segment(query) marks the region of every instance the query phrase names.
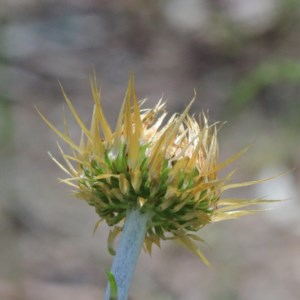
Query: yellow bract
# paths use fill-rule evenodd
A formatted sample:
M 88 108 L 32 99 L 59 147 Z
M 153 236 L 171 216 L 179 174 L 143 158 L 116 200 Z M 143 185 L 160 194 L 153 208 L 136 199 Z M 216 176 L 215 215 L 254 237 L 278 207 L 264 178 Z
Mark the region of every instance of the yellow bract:
M 165 106 L 160 100 L 153 109 L 141 109 L 136 94 L 133 77 L 131 76 L 115 129 L 111 129 L 103 111 L 100 99 L 100 92 L 94 76 L 91 80 L 91 87 L 94 105 L 90 127 L 84 124 L 64 91 L 63 95 L 72 114 L 82 131 L 80 142 L 77 143 L 71 139 L 65 117 L 64 122 L 65 132 L 61 132 L 38 111 L 44 121 L 71 149 L 71 154 L 65 154 L 59 145 L 59 149 L 65 162 L 64 165 L 51 156 L 54 161 L 69 177 L 61 181 L 75 188 L 76 196 L 84 200 L 94 207 L 100 218 L 95 228 L 104 220 L 109 226 L 113 226 L 108 241 L 109 252 L 113 253 L 113 241 L 121 231 L 127 212 L 132 209 L 138 209 L 150 215 L 143 248 L 151 254 L 152 244 L 160 245 L 160 240 L 173 239 L 177 240 L 194 253 L 205 263 L 210 264 L 194 243 L 202 240 L 193 233 L 209 223 L 236 218 L 256 211 L 248 210 L 248 206 L 255 205 L 263 202 L 263 200 L 227 199 L 219 199 L 224 190 L 256 184 L 260 181 L 229 184 L 232 173 L 220 180 L 217 176 L 217 172 L 245 153 L 245 149 L 222 163 L 218 162 L 217 124 L 209 125 L 206 115 L 201 113 L 198 120 L 189 114 L 193 99 L 182 114 L 173 114 L 165 124 L 166 115 Z

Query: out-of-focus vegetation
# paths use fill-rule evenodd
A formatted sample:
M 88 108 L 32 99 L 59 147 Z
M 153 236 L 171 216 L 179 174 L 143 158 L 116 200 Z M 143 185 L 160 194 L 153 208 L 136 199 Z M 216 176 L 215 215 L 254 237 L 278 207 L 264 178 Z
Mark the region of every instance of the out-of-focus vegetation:
M 0 78 L 2 82 L 1 87 L 2 87 L 0 91 L 0 130 L 1 150 L 0 154 L 1 152 L 3 155 L 3 151 L 8 149 L 12 141 L 12 130 L 13 124 L 11 106 L 11 102 L 8 96 L 7 95 L 8 91 L 7 87 L 8 81 L 8 79 L 3 76 L 4 71 L 2 70 L 3 66 L 0 58 Z M 3 43 L 1 43 L 2 39 L 1 24 L 0 27 L 0 57 L 3 50 Z
M 2 142 L 3 140 L 2 147 L 2 151 L 8 147 L 8 145 L 10 145 L 12 141 L 12 120 L 11 107 L 10 100 L 4 95 L 0 95 L 0 138 Z
M 286 94 L 287 95 L 282 94 L 269 100 L 269 108 L 271 115 L 273 110 L 280 110 L 277 116 L 279 120 L 284 122 L 293 128 L 298 128 L 300 125 L 299 111 L 300 113 L 300 100 L 298 99 L 298 95 L 300 83 L 300 64 L 296 61 L 284 62 L 267 63 L 262 63 L 252 72 L 239 81 L 233 91 L 229 104 L 229 111 L 233 112 L 237 112 L 241 110 L 247 110 L 247 107 L 252 104 L 261 101 L 259 96 L 268 89 L 270 90 L 275 87 L 284 84 L 290 84 L 290 90 L 296 89 L 296 93 Z

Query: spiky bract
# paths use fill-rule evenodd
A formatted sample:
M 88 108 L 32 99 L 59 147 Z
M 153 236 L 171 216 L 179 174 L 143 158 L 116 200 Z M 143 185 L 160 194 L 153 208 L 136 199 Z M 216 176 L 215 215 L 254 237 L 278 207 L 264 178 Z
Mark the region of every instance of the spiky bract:
M 218 171 L 240 156 L 244 150 L 219 165 L 218 160 L 217 124 L 209 125 L 204 112 L 197 118 L 188 114 L 192 101 L 181 114 L 173 114 L 166 123 L 165 104 L 160 101 L 153 109 L 141 109 L 136 95 L 133 78 L 131 76 L 125 98 L 120 111 L 114 132 L 105 117 L 100 100 L 100 93 L 94 77 L 91 81 L 91 85 L 94 102 L 93 113 L 89 129 L 81 120 L 64 90 L 63 94 L 69 108 L 82 131 L 81 140 L 77 145 L 71 138 L 65 121 L 65 133 L 58 130 L 41 114 L 44 121 L 72 148 L 72 155 L 65 154 L 60 147 L 65 164 L 60 163 L 52 157 L 55 162 L 68 174 L 69 178 L 61 180 L 76 189 L 76 195 L 94 207 L 100 218 L 99 223 L 104 219 L 109 226 L 113 226 L 108 240 L 109 250 L 113 252 L 112 243 L 122 229 L 124 219 L 129 210 L 134 209 L 149 213 L 150 217 L 144 242 L 144 249 L 150 253 L 153 244 L 160 245 L 160 240 L 171 239 L 177 240 L 196 254 L 207 264 L 209 264 L 194 242 L 201 240 L 194 232 L 211 222 L 235 218 L 253 212 L 242 208 L 259 202 L 262 200 L 250 201 L 239 199 L 220 199 L 221 193 L 227 189 L 250 185 L 257 182 L 249 182 L 238 184 L 228 184 L 231 174 L 220 180 L 217 176 Z

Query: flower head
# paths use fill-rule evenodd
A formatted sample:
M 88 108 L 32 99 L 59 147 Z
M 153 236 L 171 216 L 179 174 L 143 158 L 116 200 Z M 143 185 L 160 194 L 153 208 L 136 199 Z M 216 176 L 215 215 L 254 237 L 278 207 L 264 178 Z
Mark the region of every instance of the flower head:
M 105 116 L 101 105 L 100 93 L 94 77 L 91 81 L 91 85 L 94 103 L 93 114 L 89 128 L 83 123 L 64 91 L 63 94 L 69 108 L 82 131 L 81 140 L 77 143 L 71 139 L 66 122 L 65 123 L 65 132 L 58 131 L 41 113 L 40 115 L 53 131 L 71 147 L 72 155 L 66 154 L 59 146 L 64 161 L 64 165 L 52 158 L 68 176 L 63 182 L 73 187 L 77 196 L 93 206 L 100 218 L 99 222 L 105 220 L 108 225 L 113 227 L 108 240 L 109 250 L 113 252 L 112 243 L 121 230 L 128 210 L 135 209 L 149 213 L 150 217 L 144 242 L 144 249 L 151 254 L 152 244 L 160 245 L 160 240 L 173 239 L 177 240 L 197 255 L 208 265 L 207 260 L 194 242 L 201 240 L 195 233 L 204 226 L 213 222 L 234 218 L 254 212 L 244 207 L 262 202 L 262 200 L 222 199 L 221 195 L 225 190 L 255 184 L 257 181 L 234 184 L 229 184 L 232 173 L 222 179 L 218 178 L 218 171 L 240 156 L 244 150 L 222 163 L 218 163 L 218 124 L 209 125 L 204 112 L 197 118 L 188 114 L 192 101 L 181 114 L 174 114 L 166 121 L 165 103 L 160 102 L 152 109 L 141 109 L 142 104 L 137 99 L 133 78 L 131 76 L 115 129 L 112 130 Z

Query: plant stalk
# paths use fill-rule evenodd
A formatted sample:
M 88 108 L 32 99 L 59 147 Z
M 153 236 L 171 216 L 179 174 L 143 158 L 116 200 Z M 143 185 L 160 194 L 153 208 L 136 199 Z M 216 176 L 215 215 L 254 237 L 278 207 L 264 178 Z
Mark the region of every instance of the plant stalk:
M 146 213 L 142 213 L 138 210 L 132 210 L 128 212 L 117 249 L 115 258 L 114 259 L 111 271 L 115 279 L 117 284 L 118 296 L 118 300 L 127 300 L 130 285 L 136 265 L 139 256 L 141 251 L 147 229 L 147 223 L 150 215 Z M 108 284 L 107 286 L 104 300 L 110 300 L 110 285 Z

